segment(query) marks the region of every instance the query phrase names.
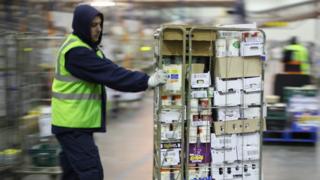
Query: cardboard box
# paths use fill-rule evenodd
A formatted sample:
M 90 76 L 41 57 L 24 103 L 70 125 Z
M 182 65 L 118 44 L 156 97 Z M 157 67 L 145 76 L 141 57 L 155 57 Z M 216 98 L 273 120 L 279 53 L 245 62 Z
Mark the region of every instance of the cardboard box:
M 166 29 L 165 31 L 164 29 L 163 35 L 163 39 L 166 40 L 183 40 L 183 31 L 180 29 Z
M 201 29 L 197 29 L 192 32 L 192 41 L 212 41 L 216 39 L 216 33 L 214 31 L 210 30 Z
M 241 90 L 243 89 L 242 78 L 232 79 L 222 79 L 218 77 L 216 77 L 216 83 L 215 81 L 216 90 L 220 92 L 237 91 Z
M 163 43 L 161 47 L 161 51 L 162 55 L 170 55 L 168 56 L 172 55 L 181 56 L 183 53 L 183 42 L 181 41 L 163 41 Z
M 161 170 L 161 180 L 172 180 L 172 178 L 176 179 L 180 179 L 182 174 L 180 171 L 181 170 L 164 169 L 166 170 Z
M 241 109 L 241 118 L 246 119 L 260 119 L 260 107 L 248 107 L 250 108 L 245 108 Z
M 189 163 L 210 163 L 211 161 L 210 144 L 211 143 L 201 143 L 199 144 L 189 144 Z
M 260 119 L 252 119 L 248 120 L 240 120 L 228 121 L 224 121 L 214 122 L 214 126 L 215 134 L 218 135 L 222 135 L 238 133 L 247 133 L 256 132 L 260 131 Z
M 216 136 L 215 134 L 211 134 L 211 148 L 216 149 L 231 149 L 236 147 L 237 145 L 237 136 L 236 134 L 226 135 Z
M 161 140 L 177 140 L 181 139 L 182 133 L 182 131 L 181 124 L 161 124 Z
M 208 41 L 193 41 L 192 44 L 192 50 L 191 48 L 192 52 L 192 56 L 213 56 L 212 42 Z
M 178 122 L 182 122 L 183 118 L 182 120 L 182 115 L 181 111 L 172 109 L 168 110 L 170 109 L 163 109 L 160 114 L 159 116 L 160 116 L 159 118 L 160 122 L 165 123 L 171 123 Z
M 249 133 L 241 134 L 237 135 L 237 147 L 242 148 L 240 147 L 247 146 L 260 146 L 260 133 L 258 132 L 254 132 L 256 133 Z
M 261 105 L 261 92 L 243 92 L 242 94 L 243 98 L 243 102 L 244 106 L 259 105 Z
M 211 142 L 210 135 L 210 127 L 212 126 L 208 125 L 210 126 L 199 126 L 198 129 L 199 129 L 198 132 L 199 130 L 200 143 L 209 143 Z
M 209 114 L 199 114 L 201 115 L 194 113 L 190 114 L 192 115 L 191 120 L 191 125 L 194 126 L 211 126 L 212 118 L 213 117 Z
M 172 166 L 179 165 L 181 161 L 180 158 L 180 156 L 181 148 L 175 148 L 171 149 L 161 149 L 160 152 L 161 166 Z
M 163 70 L 167 72 L 168 74 L 168 79 L 164 87 L 164 91 L 174 92 L 181 91 L 182 85 L 182 65 L 172 64 L 168 65 L 163 66 Z
M 192 65 L 191 63 L 191 73 L 193 74 L 204 73 L 204 64 L 197 63 L 193 63 Z
M 225 165 L 212 165 L 211 167 L 211 171 L 212 179 L 217 180 L 258 180 L 259 178 L 259 162 L 253 161 L 255 162 L 245 163 L 236 163 Z
M 192 180 L 213 180 L 211 179 L 213 178 L 209 177 L 209 174 L 210 170 L 209 165 L 201 165 L 197 167 L 189 167 L 189 171 L 188 169 L 189 175 L 189 179 Z
M 264 51 L 264 47 L 263 43 L 257 42 L 241 42 L 240 45 L 240 52 L 241 56 L 259 56 L 263 55 Z
M 214 106 L 236 106 L 241 104 L 241 98 L 240 91 L 235 91 L 231 92 L 223 93 L 216 91 L 214 93 Z
M 204 90 L 193 90 L 191 93 L 191 97 L 194 98 L 207 98 L 208 96 L 208 92 Z
M 239 161 L 248 161 L 259 160 L 260 158 L 260 150 L 259 146 L 243 146 L 241 147 L 237 147 L 237 156 Z
M 212 163 L 212 165 L 221 165 L 225 163 L 234 163 L 237 159 L 237 153 L 236 148 L 231 148 L 233 149 L 211 149 Z
M 194 126 L 190 126 L 189 131 L 189 143 L 197 143 L 198 135 L 198 128 Z
M 191 87 L 194 88 L 206 88 L 210 86 L 211 84 L 211 80 L 210 73 L 199 73 L 197 74 L 191 74 Z
M 215 77 L 224 78 L 234 78 L 249 77 L 260 76 L 262 73 L 262 62 L 259 57 L 227 57 L 225 58 L 216 58 L 215 63 L 213 63 L 214 73 Z
M 241 115 L 240 111 L 240 107 L 236 106 L 234 107 L 221 107 L 217 109 L 218 113 L 218 121 L 226 121 L 235 120 L 239 119 Z
M 262 83 L 261 76 L 257 76 L 259 77 L 252 77 L 244 78 L 243 81 L 244 81 L 244 85 L 243 89 L 245 92 L 249 92 L 260 91 L 262 90 Z

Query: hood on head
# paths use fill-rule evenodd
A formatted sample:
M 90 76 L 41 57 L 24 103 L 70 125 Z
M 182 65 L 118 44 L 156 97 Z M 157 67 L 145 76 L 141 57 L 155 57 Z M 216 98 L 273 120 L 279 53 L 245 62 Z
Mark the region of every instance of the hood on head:
M 103 14 L 93 7 L 88 5 L 79 5 L 75 8 L 74 12 L 72 26 L 73 30 L 73 34 L 77 35 L 79 38 L 89 45 L 94 48 L 98 46 L 101 42 L 102 32 L 101 33 L 98 41 L 94 43 L 91 39 L 91 35 L 90 31 L 91 23 L 96 16 L 100 16 L 102 20 L 101 28 L 103 28 Z

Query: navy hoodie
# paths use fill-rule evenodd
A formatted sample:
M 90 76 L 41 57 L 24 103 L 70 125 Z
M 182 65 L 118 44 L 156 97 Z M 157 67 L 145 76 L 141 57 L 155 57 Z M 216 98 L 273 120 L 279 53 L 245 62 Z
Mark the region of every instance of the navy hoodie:
M 117 65 L 107 58 L 100 58 L 95 54 L 101 41 L 102 33 L 100 35 L 98 42 L 95 43 L 91 41 L 90 30 L 91 22 L 96 16 L 100 16 L 103 24 L 103 14 L 98 11 L 94 8 L 88 5 L 80 5 L 75 8 L 72 25 L 73 30 L 73 34 L 78 36 L 83 41 L 93 48 L 91 50 L 84 47 L 75 47 L 65 54 L 65 68 L 74 76 L 86 81 L 103 85 L 119 91 L 128 92 L 137 92 L 146 90 L 148 87 L 147 83 L 149 78 L 147 74 L 141 72 L 128 70 Z M 106 96 L 104 87 L 102 87 L 102 115 L 101 128 L 92 128 L 84 129 L 59 127 L 52 125 L 52 132 L 55 134 L 59 134 L 72 131 L 99 132 L 106 132 Z M 102 23 L 100 27 L 104 27 Z

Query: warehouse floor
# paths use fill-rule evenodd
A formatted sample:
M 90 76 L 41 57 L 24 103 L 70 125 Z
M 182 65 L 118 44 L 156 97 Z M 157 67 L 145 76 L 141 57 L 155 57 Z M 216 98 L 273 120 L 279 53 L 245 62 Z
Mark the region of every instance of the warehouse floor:
M 152 179 L 152 146 L 153 142 L 152 117 L 153 110 L 152 95 L 148 94 L 146 98 L 141 102 L 137 102 L 137 104 L 130 104 L 130 106 L 121 110 L 116 118 L 109 119 L 108 124 L 108 133 L 104 134 L 96 134 L 96 141 L 99 147 L 104 168 L 105 180 L 148 180 Z M 320 148 L 309 146 L 279 146 L 269 145 L 263 147 L 263 158 L 264 180 L 313 180 L 320 179 Z M 38 179 L 44 180 L 46 177 L 29 176 L 27 179 L 33 180 Z

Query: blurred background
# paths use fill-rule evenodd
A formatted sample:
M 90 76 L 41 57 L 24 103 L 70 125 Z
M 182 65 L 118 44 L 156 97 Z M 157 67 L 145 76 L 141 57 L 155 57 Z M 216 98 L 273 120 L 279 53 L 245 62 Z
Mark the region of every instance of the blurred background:
M 153 54 L 154 41 L 153 34 L 161 24 L 188 24 L 213 26 L 221 24 L 239 24 L 254 23 L 266 33 L 267 40 L 266 44 L 267 58 L 265 70 L 265 97 L 267 104 L 267 130 L 264 135 L 263 158 L 264 180 L 311 180 L 320 179 L 320 151 L 317 145 L 318 129 L 320 122 L 319 104 L 320 66 L 320 0 L 314 0 L 157 0 L 0 0 L 0 179 L 55 179 L 60 177 L 61 171 L 57 157 L 60 148 L 51 133 L 50 118 L 50 96 L 52 77 L 57 51 L 65 36 L 72 31 L 71 26 L 73 11 L 78 4 L 86 3 L 96 7 L 104 14 L 102 48 L 108 58 L 126 68 L 152 73 L 154 65 Z M 95 135 L 100 151 L 106 179 L 130 179 L 135 180 L 152 179 L 153 117 L 153 91 L 138 93 L 123 93 L 108 89 L 108 133 Z

